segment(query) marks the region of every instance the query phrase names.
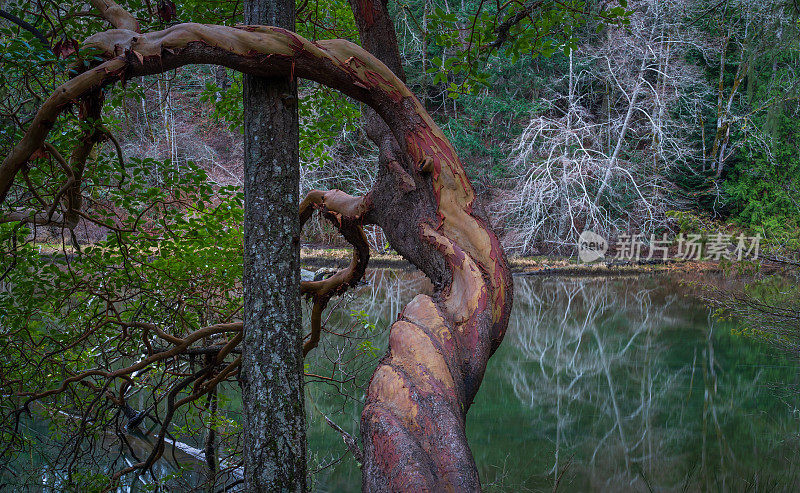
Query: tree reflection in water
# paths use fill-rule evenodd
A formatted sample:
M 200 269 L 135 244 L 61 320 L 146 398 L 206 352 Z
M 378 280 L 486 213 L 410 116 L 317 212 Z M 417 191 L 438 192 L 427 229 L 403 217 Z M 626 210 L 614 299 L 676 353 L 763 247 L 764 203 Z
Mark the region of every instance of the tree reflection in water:
M 748 338 L 733 334 L 734 323 L 716 321 L 687 288 L 666 277 L 596 278 L 519 277 L 515 278 L 515 303 L 506 340 L 490 362 L 480 390 L 470 410 L 467 433 L 486 491 L 731 491 L 798 491 L 800 408 L 798 363 Z M 361 475 L 357 461 L 329 420 L 346 433 L 357 438 L 365 384 L 386 346 L 386 329 L 413 295 L 431 288 L 418 273 L 377 269 L 366 274 L 367 283 L 327 309 L 321 343 L 306 362 L 310 469 L 314 491 L 360 491 Z M 130 492 L 160 486 L 176 491 L 197 490 L 215 476 L 217 486 L 237 484 L 238 429 L 242 406 L 237 385 L 222 388 L 215 425 L 217 470 L 208 472 L 202 452 L 210 416 L 181 415 L 173 431 L 183 447 L 171 447 L 153 471 L 130 482 Z M 36 430 L 35 454 L 12 467 L 24 470 L 56 490 L 63 472 L 58 455 L 64 436 L 43 421 L 24 422 Z M 99 436 L 108 460 L 135 460 L 148 452 L 152 444 L 126 434 L 124 447 L 119 434 Z M 100 458 L 92 472 L 104 473 Z M 19 476 L 12 485 L 31 479 Z
M 795 482 L 796 474 L 779 477 L 782 466 L 797 465 L 796 420 L 788 418 L 787 407 L 777 410 L 781 416 L 773 427 L 762 424 L 774 404 L 766 394 L 762 371 L 752 367 L 750 377 L 737 370 L 738 358 L 731 358 L 732 348 L 741 356 L 752 353 L 755 344 L 748 340 L 731 340 L 730 327 L 720 327 L 702 306 L 672 293 L 686 291 L 675 285 L 663 290 L 662 281 L 629 279 L 518 279 L 509 336 L 515 357 L 509 357 L 505 374 L 516 398 L 532 411 L 530 417 L 541 438 L 551 442 L 553 452 L 535 473 L 547 477 L 553 489 L 605 489 L 646 491 L 656 489 L 727 489 L 775 483 L 782 490 Z M 794 451 L 779 460 L 777 469 L 769 470 L 775 463 L 758 456 L 770 449 L 793 449 L 787 442 L 794 443 Z M 717 359 L 718 344 L 727 357 L 722 362 Z M 751 406 L 761 413 L 746 417 Z M 790 363 L 783 369 L 796 372 L 797 367 Z M 569 477 L 570 486 L 561 483 Z

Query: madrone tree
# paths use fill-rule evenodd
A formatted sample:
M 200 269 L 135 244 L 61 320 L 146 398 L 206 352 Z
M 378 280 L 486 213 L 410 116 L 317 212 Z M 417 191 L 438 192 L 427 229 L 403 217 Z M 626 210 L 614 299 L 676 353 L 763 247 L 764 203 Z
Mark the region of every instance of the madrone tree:
M 405 84 L 393 26 L 384 1 L 354 0 L 351 4 L 363 47 L 344 40 L 311 41 L 283 28 L 254 25 L 224 26 L 186 23 L 151 32 L 138 32 L 139 22 L 111 0 L 91 2 L 117 29 L 95 33 L 81 44 L 98 57 L 75 68 L 72 77 L 44 100 L 22 136 L 0 165 L 1 221 L 16 228 L 49 226 L 72 232 L 81 222 L 95 220 L 85 202 L 98 208 L 92 184 L 83 182 L 94 145 L 113 136 L 101 123 L 104 91 L 114 84 L 192 64 L 217 64 L 257 77 L 314 80 L 368 105 L 365 121 L 368 136 L 380 149 L 377 178 L 371 191 L 362 196 L 350 196 L 338 190 L 312 191 L 299 203 L 300 226 L 316 211 L 331 222 L 354 248 L 350 266 L 327 279 L 301 282 L 300 292 L 313 302 L 310 331 L 304 340 L 303 355 L 317 347 L 322 331 L 322 312 L 330 300 L 356 284 L 364 274 L 370 254 L 362 227 L 371 223 L 382 228 L 391 246 L 428 276 L 434 287 L 433 295 L 416 295 L 390 328 L 388 348 L 369 382 L 361 418 L 363 488 L 367 491 L 479 491 L 479 477 L 465 434 L 466 415 L 478 390 L 488 361 L 504 337 L 512 302 L 512 281 L 499 240 L 489 226 L 454 148 Z M 146 318 L 147 307 L 128 312 L 119 308 L 138 294 L 109 280 L 80 300 L 64 299 L 66 318 L 72 302 L 98 303 L 102 307 L 81 321 L 86 330 L 74 340 L 60 340 L 53 332 L 39 340 L 57 348 L 51 351 L 20 353 L 26 361 L 3 365 L 2 381 L 6 415 L 3 425 L 18 425 L 21 415 L 46 400 L 84 395 L 86 406 L 75 426 L 81 429 L 103 421 L 112 410 L 129 415 L 129 423 L 146 415 L 157 423 L 156 444 L 147 456 L 115 472 L 114 478 L 147 472 L 165 451 L 165 440 L 175 414 L 201 399 L 210 399 L 219 384 L 236 378 L 241 366 L 242 323 L 235 310 L 226 318 L 209 324 L 200 316 L 165 325 Z M 152 394 L 154 402 L 137 414 L 126 401 L 147 371 L 183 357 L 203 359 L 192 371 L 177 372 Z M 67 159 L 50 142 L 50 129 L 73 108 L 83 121 L 75 147 Z M 114 238 L 139 228 L 155 209 L 183 203 L 181 194 L 168 198 L 154 196 L 154 205 L 119 223 L 102 222 Z M 62 370 L 63 380 L 51 389 L 30 389 L 22 375 L 24 364 L 41 365 L 44 360 Z M 24 322 L 3 331 L 3 345 L 14 352 L 32 328 Z M 87 339 L 102 341 L 94 359 L 78 360 L 70 350 Z M 30 170 L 55 163 L 54 183 L 31 183 Z M 18 260 L 14 251 L 6 252 L 2 276 L 14 271 Z M 26 273 L 33 276 L 71 269 L 69 257 L 64 265 Z M 106 242 L 102 255 L 114 255 L 123 247 Z M 145 260 L 156 256 L 160 245 L 141 251 Z M 116 170 L 114 180 L 137 180 Z M 168 18 L 171 2 L 158 3 Z M 136 268 L 123 260 L 119 271 Z M 78 457 L 81 440 L 74 444 L 73 456 Z

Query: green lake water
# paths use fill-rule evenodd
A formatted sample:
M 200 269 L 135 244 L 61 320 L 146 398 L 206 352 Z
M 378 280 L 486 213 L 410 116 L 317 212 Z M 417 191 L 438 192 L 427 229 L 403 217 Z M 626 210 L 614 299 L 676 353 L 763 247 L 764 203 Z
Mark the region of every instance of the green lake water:
M 678 279 L 661 276 L 606 278 L 543 277 L 515 276 L 515 300 L 506 339 L 490 361 L 482 386 L 468 414 L 467 433 L 485 491 L 562 491 L 800 491 L 800 404 L 798 362 L 739 334 L 736 323 L 720 321 Z M 364 386 L 385 346 L 387 328 L 412 297 L 431 288 L 423 278 L 406 272 L 377 270 L 368 273 L 368 282 L 332 315 L 326 324 L 338 331 L 363 336 L 347 344 L 327 333 L 308 361 L 307 371 L 343 382 L 310 379 L 307 388 L 309 465 L 314 492 L 360 492 L 360 470 L 337 432 L 324 422 L 323 414 L 357 438 Z M 28 464 L 16 464 L 51 485 L 58 485 L 57 475 L 44 459 L 53 451 L 38 451 Z M 170 448 L 156 469 L 156 476 L 176 475 L 176 462 L 204 467 L 180 451 Z M 233 422 L 241 418 L 241 400 L 231 386 L 219 409 Z M 184 471 L 182 485 L 202 480 L 202 474 Z M 146 481 L 133 480 L 125 490 L 144 491 Z M 146 441 L 138 440 L 136 447 L 142 456 L 149 450 Z M 191 446 L 202 447 L 202 438 L 193 441 L 190 434 L 183 437 Z M 47 425 L 27 423 L 47 435 Z M 167 486 L 163 491 L 181 491 Z
M 490 361 L 482 386 L 468 414 L 467 433 L 485 491 L 552 491 L 555 485 L 561 491 L 799 491 L 800 376 L 797 362 L 747 337 L 736 335 L 736 323 L 719 321 L 676 279 L 659 276 L 612 278 L 572 278 L 515 276 L 515 300 L 508 332 L 500 348 Z M 371 290 L 362 295 L 366 308 L 386 326 L 409 299 L 425 287 L 419 282 L 394 282 L 383 279 L 385 295 L 374 297 Z M 347 456 L 339 463 L 317 474 L 317 491 L 359 491 L 360 475 L 355 462 Z M 338 435 L 316 419 L 310 427 L 310 448 L 321 457 L 333 457 L 344 447 Z M 357 433 L 358 408 L 354 405 L 348 416 L 352 433 Z

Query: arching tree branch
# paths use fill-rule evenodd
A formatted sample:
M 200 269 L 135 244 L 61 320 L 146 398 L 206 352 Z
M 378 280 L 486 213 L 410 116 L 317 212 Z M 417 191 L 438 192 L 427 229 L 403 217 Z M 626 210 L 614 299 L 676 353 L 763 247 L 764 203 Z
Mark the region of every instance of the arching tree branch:
M 428 275 L 436 288 L 433 296 L 417 295 L 390 329 L 389 349 L 370 382 L 361 424 L 365 458 L 364 485 L 365 491 L 406 490 L 479 490 L 480 484 L 465 433 L 466 414 L 477 392 L 488 360 L 505 335 L 511 303 L 511 278 L 497 237 L 489 228 L 465 172 L 453 148 L 414 95 L 390 69 L 359 46 L 340 40 L 312 42 L 286 30 L 259 26 L 230 27 L 182 23 L 165 30 L 141 35 L 128 30 L 112 30 L 89 37 L 85 44 L 99 50 L 108 61 L 66 82 L 45 102 L 25 136 L 0 166 L 0 203 L 6 198 L 17 172 L 39 148 L 58 115 L 75 100 L 104 85 L 134 77 L 162 72 L 191 63 L 219 64 L 257 76 L 291 75 L 311 79 L 336 89 L 371 106 L 386 126 L 367 130 L 381 147 L 381 170 L 368 201 L 346 200 L 330 192 L 311 199 L 336 221 L 345 221 L 351 213 L 369 204 L 358 216 L 382 227 L 393 247 Z M 318 287 L 317 292 L 336 291 L 352 280 L 362 260 L 360 252 L 351 265 L 352 272 Z M 345 235 L 360 229 L 341 228 Z M 185 342 L 171 351 L 187 349 Z M 361 240 L 352 237 L 357 251 Z
M 140 32 L 140 26 L 138 21 L 132 15 L 113 0 L 89 0 L 93 7 L 99 11 L 100 15 L 110 23 L 114 27 L 118 29 L 125 29 L 137 32 Z

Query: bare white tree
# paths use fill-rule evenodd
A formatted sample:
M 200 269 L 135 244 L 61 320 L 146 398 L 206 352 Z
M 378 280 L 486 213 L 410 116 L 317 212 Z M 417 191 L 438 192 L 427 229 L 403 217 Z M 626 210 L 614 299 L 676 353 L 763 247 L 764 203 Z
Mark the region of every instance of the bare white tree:
M 647 234 L 665 223 L 665 211 L 671 207 L 665 176 L 671 167 L 698 157 L 702 151 L 689 144 L 688 136 L 695 128 L 676 116 L 679 110 L 688 111 L 703 104 L 702 75 L 698 69 L 684 62 L 683 55 L 688 46 L 680 26 L 685 6 L 684 2 L 644 0 L 630 4 L 634 12 L 630 25 L 623 28 L 609 28 L 602 39 L 570 52 L 568 73 L 551 87 L 544 100 L 545 111 L 535 114 L 513 147 L 509 164 L 515 175 L 514 186 L 506 190 L 494 209 L 505 221 L 511 233 L 506 238 L 506 245 L 513 250 L 526 254 L 542 244 L 547 250 L 574 245 L 578 234 L 586 228 L 609 237 L 632 229 Z
M 676 389 L 680 372 L 673 375 L 659 375 L 657 331 L 670 323 L 669 303 L 657 305 L 651 302 L 650 291 L 613 287 L 603 280 L 547 280 L 517 283 L 518 298 L 525 305 L 512 314 L 510 334 L 520 355 L 507 374 L 520 401 L 539 411 L 537 422 L 542 433 L 550 437 L 554 446 L 554 454 L 548 474 L 557 482 L 565 464 L 564 456 L 575 450 L 584 450 L 582 459 L 573 459 L 572 467 L 599 469 L 608 489 L 627 489 L 642 480 L 636 475 L 636 467 L 646 471 L 663 463 L 667 445 L 654 425 L 652 417 Z M 591 421 L 588 433 L 586 419 Z M 539 370 L 531 372 L 531 364 Z

